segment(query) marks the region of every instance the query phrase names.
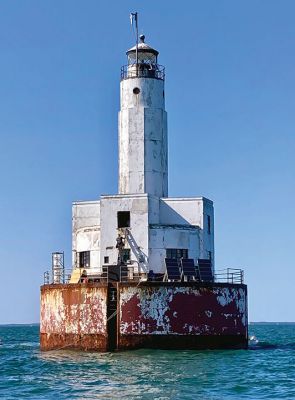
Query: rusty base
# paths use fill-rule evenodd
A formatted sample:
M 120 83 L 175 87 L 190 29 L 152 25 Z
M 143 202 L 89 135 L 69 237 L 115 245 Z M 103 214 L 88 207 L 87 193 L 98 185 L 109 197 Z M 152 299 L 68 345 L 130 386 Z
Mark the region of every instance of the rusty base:
M 52 334 L 40 333 L 40 349 L 43 351 L 63 349 L 74 349 L 88 351 L 94 351 L 107 352 L 107 337 L 103 335 L 95 334 L 86 334 L 82 335 L 76 334 Z
M 214 336 L 204 335 L 122 335 L 120 339 L 118 350 L 128 350 L 144 348 L 170 350 L 181 350 L 228 349 L 247 349 L 248 343 L 246 336 L 228 335 L 221 336 L 219 335 Z M 65 349 L 105 352 L 109 350 L 106 337 L 102 335 L 55 334 L 40 334 L 40 347 L 42 351 Z
M 168 349 L 247 349 L 247 289 L 246 285 L 225 284 L 197 284 L 193 282 L 146 282 L 141 284 L 136 283 L 82 284 L 46 285 L 41 287 L 41 301 L 40 338 L 41 350 L 64 349 L 72 349 L 101 352 L 145 348 Z

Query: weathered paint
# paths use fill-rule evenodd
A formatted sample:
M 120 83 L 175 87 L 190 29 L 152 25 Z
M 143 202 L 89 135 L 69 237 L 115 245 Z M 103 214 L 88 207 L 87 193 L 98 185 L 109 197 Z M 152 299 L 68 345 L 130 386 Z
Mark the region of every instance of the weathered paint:
M 117 226 L 117 211 L 130 211 L 131 237 L 126 239 L 126 247 L 131 249 L 131 262 L 137 270 L 138 267 L 143 273 L 153 268 L 154 272 L 165 272 L 166 248 L 183 248 L 188 249 L 189 258 L 193 258 L 196 264 L 198 258 L 208 258 L 209 250 L 214 264 L 214 216 L 213 203 L 204 197 L 194 198 L 183 198 L 161 199 L 145 194 L 128 194 L 118 195 L 102 196 L 100 202 L 81 202 L 73 204 L 73 267 L 76 263 L 76 252 L 85 251 L 90 251 L 91 272 L 100 271 L 106 257 L 108 257 L 110 265 L 117 262 L 118 253 L 116 248 Z M 209 235 L 206 224 L 208 214 L 211 219 L 211 232 Z
M 116 335 L 117 345 L 113 348 L 123 349 L 143 347 L 166 348 L 242 348 L 247 346 L 247 291 L 245 285 L 216 284 L 212 285 L 199 285 L 191 283 L 154 283 L 146 282 L 139 285 L 132 283 L 128 284 L 118 283 L 117 304 L 118 314 L 113 316 L 117 322 L 118 329 L 112 333 L 109 329 L 115 326 L 107 323 L 107 316 L 113 314 L 108 307 L 108 287 L 101 284 L 65 285 L 46 285 L 41 288 L 41 321 L 40 325 L 41 349 L 45 350 L 63 348 L 75 348 L 87 350 L 107 351 L 110 347 L 110 340 Z
M 118 234 L 117 211 L 130 211 L 130 227 L 124 246 L 132 251 L 130 263 L 141 272 L 165 272 L 166 249 L 188 249 L 188 257 L 194 259 L 211 257 L 214 266 L 214 214 L 212 201 L 202 197 L 173 199 L 166 198 L 168 193 L 167 115 L 165 109 L 164 80 L 148 77 L 130 77 L 121 82 L 121 106 L 119 116 L 119 195 L 102 196 L 100 201 L 73 203 L 73 268 L 76 267 L 76 252 L 90 251 L 90 267 L 88 271 L 92 276 L 99 273 L 104 263 L 117 264 L 116 239 Z M 41 349 L 65 347 L 104 350 L 114 347 L 113 341 L 118 348 L 143 347 L 195 348 L 202 347 L 247 347 L 247 314 L 246 287 L 242 285 L 210 285 L 154 283 L 131 285 L 119 284 L 118 303 L 110 304 L 107 287 L 102 285 L 62 285 L 44 286 L 41 290 Z M 116 321 L 107 320 L 116 305 L 118 310 Z M 207 224 L 209 216 L 211 223 Z
M 73 268 L 78 267 L 78 260 L 77 253 L 83 251 L 90 251 L 90 264 L 92 269 L 100 271 L 100 220 L 100 201 L 85 201 L 83 202 L 74 202 L 72 206 L 72 264 Z
M 131 287 L 127 286 L 120 288 L 120 347 L 149 347 L 154 339 L 157 344 L 175 348 L 196 347 L 223 347 L 222 343 L 227 347 L 247 347 L 247 294 L 245 285 L 220 285 L 204 286 L 187 284 L 189 285 L 156 285 Z M 159 335 L 168 338 L 165 345 L 165 339 L 159 339 Z M 212 336 L 216 338 L 211 340 Z
M 168 197 L 168 162 L 167 139 L 167 115 L 165 110 L 164 91 L 164 81 L 156 79 L 146 78 L 134 78 L 121 81 L 120 87 L 121 89 L 120 94 L 121 106 L 119 114 L 119 194 L 146 193 L 159 197 Z M 140 90 L 136 95 L 134 89 Z
M 116 246 L 116 239 L 118 234 L 117 211 L 130 211 L 130 235 L 126 238 L 125 247 L 130 250 L 131 258 L 130 262 L 135 271 L 146 272 L 152 270 L 156 273 L 165 273 L 166 248 L 187 249 L 189 258 L 194 259 L 196 264 L 198 258 L 211 258 L 214 269 L 214 213 L 212 201 L 203 197 L 185 198 L 168 198 L 168 139 L 167 116 L 165 105 L 164 80 L 153 77 L 136 77 L 123 79 L 120 84 L 120 108 L 118 124 L 119 163 L 119 195 L 103 195 L 99 201 L 74 202 L 73 207 L 72 243 L 73 255 L 73 268 L 77 266 L 77 252 L 90 251 L 90 267 L 89 274 L 97 274 L 102 271 L 102 266 L 107 263 L 116 265 L 118 257 Z M 206 224 L 209 215 L 211 223 L 211 231 L 209 234 Z M 128 66 L 135 72 L 136 66 Z
M 40 333 L 41 349 L 46 350 L 63 347 L 102 350 L 107 350 L 107 286 L 75 285 L 69 284 L 67 285 L 46 285 L 41 287 Z

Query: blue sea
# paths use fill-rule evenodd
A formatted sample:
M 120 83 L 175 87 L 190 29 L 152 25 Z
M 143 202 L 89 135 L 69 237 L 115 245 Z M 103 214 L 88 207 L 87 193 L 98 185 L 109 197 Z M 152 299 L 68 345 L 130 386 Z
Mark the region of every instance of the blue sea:
M 179 351 L 141 350 L 113 353 L 86 353 L 74 351 L 61 351 L 39 352 L 39 325 L 0 326 L 0 399 L 162 399 L 295 399 L 295 324 L 253 324 L 248 327 L 250 334 L 256 337 L 249 350 L 207 351 Z

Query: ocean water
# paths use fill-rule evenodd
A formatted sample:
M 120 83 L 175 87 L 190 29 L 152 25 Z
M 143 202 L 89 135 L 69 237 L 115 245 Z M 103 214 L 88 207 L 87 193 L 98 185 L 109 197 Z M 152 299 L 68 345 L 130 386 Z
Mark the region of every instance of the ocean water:
M 248 350 L 208 351 L 180 351 L 140 350 L 105 354 L 62 351 L 39 352 L 39 325 L 0 326 L 0 399 L 149 399 L 295 399 L 295 324 L 276 324 L 256 325 L 249 325 L 250 335 L 255 335 L 257 339 Z

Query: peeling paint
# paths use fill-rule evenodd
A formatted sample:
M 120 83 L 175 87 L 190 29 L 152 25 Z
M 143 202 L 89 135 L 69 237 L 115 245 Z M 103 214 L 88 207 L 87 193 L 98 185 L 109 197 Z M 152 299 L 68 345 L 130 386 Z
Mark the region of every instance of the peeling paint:
M 195 284 L 152 284 L 146 285 L 118 284 L 118 345 L 119 349 L 147 346 L 178 348 L 215 348 L 219 348 L 223 346 L 240 348 L 246 346 L 247 340 L 247 297 L 246 286 L 242 285 L 219 284 L 206 286 Z M 109 334 L 107 320 L 108 287 L 98 284 L 89 284 L 85 285 L 46 285 L 41 288 L 41 316 L 40 327 L 41 349 L 45 350 L 64 347 L 104 351 L 108 349 Z
M 93 337 L 101 337 L 100 342 L 107 338 L 107 322 L 106 318 L 107 294 L 107 287 L 89 287 L 77 285 L 56 285 L 52 286 L 43 286 L 41 290 L 40 329 L 41 339 L 41 349 L 55 348 L 60 346 L 67 342 L 66 336 L 70 336 L 75 346 L 69 346 L 74 348 L 77 344 L 77 337 L 81 341 L 82 336 L 86 349 L 89 344 L 89 340 L 93 342 Z M 52 344 L 52 337 L 57 336 L 56 342 Z
M 120 297 L 120 333 L 124 335 L 129 335 L 144 334 L 148 335 L 163 334 L 173 334 L 177 335 L 192 334 L 214 334 L 241 334 L 246 335 L 247 331 L 246 319 L 247 321 L 246 296 L 245 289 L 234 287 L 212 287 L 214 288 L 177 286 L 175 287 L 135 287 L 121 288 Z

